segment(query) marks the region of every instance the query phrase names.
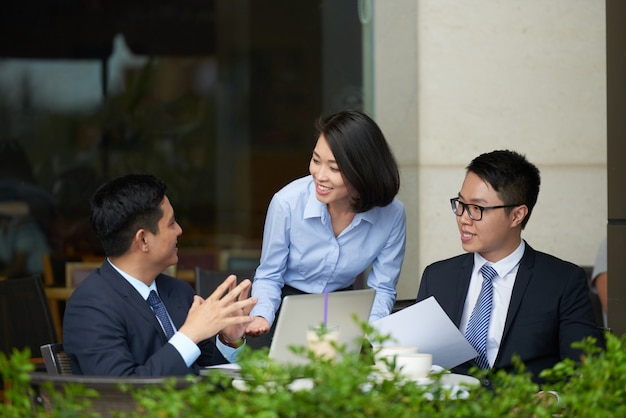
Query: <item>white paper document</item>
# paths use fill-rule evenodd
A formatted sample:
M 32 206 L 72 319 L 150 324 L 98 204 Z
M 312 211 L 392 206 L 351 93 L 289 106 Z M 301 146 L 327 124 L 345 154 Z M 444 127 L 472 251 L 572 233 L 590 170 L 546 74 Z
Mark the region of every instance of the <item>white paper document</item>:
M 239 364 L 233 363 L 226 363 L 228 364 L 223 364 L 211 366 L 207 366 L 200 369 L 199 374 L 204 376 L 209 375 L 213 371 L 221 371 L 225 373 L 225 374 L 234 378 L 240 378 L 240 370 L 241 368 Z
M 390 334 L 393 340 L 384 343 L 390 345 L 409 345 L 418 347 L 419 352 L 433 354 L 433 364 L 446 368 L 452 368 L 479 355 L 443 310 L 433 296 L 373 322 L 374 328 L 383 335 Z

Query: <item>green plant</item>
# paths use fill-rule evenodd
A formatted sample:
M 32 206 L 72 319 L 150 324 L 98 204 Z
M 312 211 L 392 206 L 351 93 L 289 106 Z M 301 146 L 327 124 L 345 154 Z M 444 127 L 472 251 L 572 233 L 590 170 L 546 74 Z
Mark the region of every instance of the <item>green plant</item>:
M 98 396 L 98 392 L 86 388 L 82 385 L 76 384 L 65 385 L 62 391 L 54 390 L 51 384 L 47 384 L 41 387 L 41 392 L 46 394 L 47 411 L 38 401 L 42 399 L 41 394 L 36 394 L 30 383 L 30 374 L 35 368 L 33 364 L 29 362 L 31 355 L 30 350 L 27 348 L 21 351 L 14 348 L 10 357 L 0 351 L 0 369 L 5 388 L 5 402 L 0 404 L 0 417 L 13 418 L 46 416 L 70 418 L 75 417 L 94 417 L 99 415 L 91 412 L 91 399 Z
M 495 390 L 488 390 L 481 387 L 453 388 L 440 384 L 445 373 L 434 374 L 430 384 L 423 384 L 405 379 L 392 365 L 391 372 L 383 378 L 372 371 L 375 351 L 366 344 L 359 355 L 350 355 L 340 346 L 340 358 L 334 361 L 317 358 L 304 347 L 292 347 L 294 351 L 311 359 L 306 365 L 286 366 L 269 360 L 266 349 L 256 351 L 245 348 L 240 358 L 242 381 L 245 385 L 235 387 L 227 375 L 220 372 L 212 373 L 184 388 L 176 387 L 172 381 L 158 387 L 133 391 L 137 404 L 136 410 L 118 413 L 119 417 L 213 417 L 262 417 L 266 418 L 346 416 L 357 417 L 550 417 L 556 415 L 567 417 L 620 417 L 626 415 L 626 338 L 607 334 L 607 351 L 598 350 L 591 339 L 577 344 L 586 354 L 580 363 L 565 360 L 541 375 L 552 383 L 545 386 L 558 391 L 562 403 L 547 402 L 536 395 L 540 388 L 531 379 L 519 359 L 515 359 L 517 369 L 515 373 L 500 371 L 490 374 Z M 0 417 L 44 416 L 43 409 L 32 407 L 29 374 L 33 368 L 28 362 L 29 353 L 14 351 L 10 358 L 0 354 L 0 367 L 5 382 L 11 382 L 6 389 L 8 403 L 0 405 Z M 49 387 L 51 399 L 57 404 L 46 416 L 57 417 L 80 416 L 95 416 L 88 401 L 91 395 L 78 385 L 56 393 Z M 377 342 L 384 342 L 387 337 L 376 334 L 364 323 L 365 334 Z M 479 378 L 484 372 L 475 371 Z
M 182 395 L 171 389 L 152 389 L 137 398 L 143 408 L 141 412 L 165 417 L 184 416 L 207 416 L 240 417 L 249 416 L 273 418 L 286 417 L 318 417 L 333 416 L 368 417 L 478 417 L 525 416 L 549 417 L 557 408 L 553 406 L 543 406 L 536 396 L 538 388 L 525 373 L 516 374 L 498 373 L 494 378 L 501 386 L 496 393 L 477 386 L 465 391 L 440 385 L 440 381 L 444 373 L 434 375 L 431 383 L 426 385 L 407 380 L 391 364 L 391 373 L 382 378 L 373 371 L 375 351 L 366 343 L 360 355 L 351 355 L 345 352 L 345 346 L 339 346 L 339 360 L 333 361 L 317 357 L 305 347 L 291 347 L 294 352 L 311 360 L 306 365 L 286 366 L 268 359 L 266 350 L 254 351 L 246 349 L 240 358 L 242 380 L 245 384 L 244 389 L 236 389 L 218 373 L 194 386 L 191 393 L 182 396 L 186 401 L 184 405 L 176 400 Z M 389 337 L 376 334 L 368 324 L 362 324 L 366 335 L 377 343 L 385 342 Z M 181 404 L 181 409 L 168 410 L 165 405 Z M 150 410 L 148 403 L 157 408 Z M 151 401 L 161 399 L 161 403 Z
M 328 324 L 324 322 L 320 322 L 320 324 L 311 328 L 320 339 L 329 332 L 329 328 Z
M 29 385 L 30 380 L 29 375 L 34 369 L 34 365 L 29 363 L 30 353 L 29 348 L 22 351 L 14 349 L 9 358 L 4 352 L 0 352 L 0 370 L 4 384 L 5 398 L 5 403 L 0 403 L 0 416 L 5 417 L 18 417 L 30 415 L 32 409 L 30 397 L 24 395 L 29 393 L 30 386 Z
M 595 339 L 591 338 L 573 344 L 585 353 L 580 363 L 576 363 L 570 360 L 564 360 L 551 369 L 544 371 L 541 376 L 553 382 L 554 390 L 558 392 L 564 409 L 568 416 L 603 417 L 626 417 L 626 335 L 619 337 L 606 331 L 605 336 L 606 350 L 597 347 Z

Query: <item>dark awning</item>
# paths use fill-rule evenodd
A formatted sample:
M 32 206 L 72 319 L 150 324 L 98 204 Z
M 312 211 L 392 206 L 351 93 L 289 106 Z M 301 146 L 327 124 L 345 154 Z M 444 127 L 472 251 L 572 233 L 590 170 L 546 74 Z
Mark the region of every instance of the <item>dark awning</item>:
M 4 0 L 0 6 L 0 57 L 31 58 L 104 59 L 112 53 L 114 35 L 123 33 L 131 52 L 142 55 L 207 55 L 215 53 L 215 0 Z

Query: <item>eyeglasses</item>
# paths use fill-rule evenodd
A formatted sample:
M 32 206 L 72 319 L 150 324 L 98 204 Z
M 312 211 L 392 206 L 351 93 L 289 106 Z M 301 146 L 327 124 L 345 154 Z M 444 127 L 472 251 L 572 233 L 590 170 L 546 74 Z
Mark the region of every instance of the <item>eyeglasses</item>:
M 461 217 L 466 209 L 468 214 L 471 220 L 480 221 L 483 216 L 483 212 L 486 210 L 490 210 L 494 209 L 514 207 L 522 205 L 523 204 L 506 205 L 492 206 L 484 207 L 479 205 L 463 203 L 457 198 L 451 198 L 450 201 L 452 209 L 455 215 Z

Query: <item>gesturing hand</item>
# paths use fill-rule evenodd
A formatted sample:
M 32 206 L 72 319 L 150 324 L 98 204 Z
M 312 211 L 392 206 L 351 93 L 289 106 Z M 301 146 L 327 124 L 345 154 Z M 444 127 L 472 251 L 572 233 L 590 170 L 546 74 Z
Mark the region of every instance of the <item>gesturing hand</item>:
M 236 285 L 236 276 L 230 275 L 208 298 L 204 299 L 196 295 L 184 324 L 179 330 L 196 343 L 211 337 L 221 331 L 228 340 L 233 341 L 240 339 L 243 335 L 248 324 L 252 319 L 249 315 L 258 298 L 248 298 L 251 282 L 247 279 Z

